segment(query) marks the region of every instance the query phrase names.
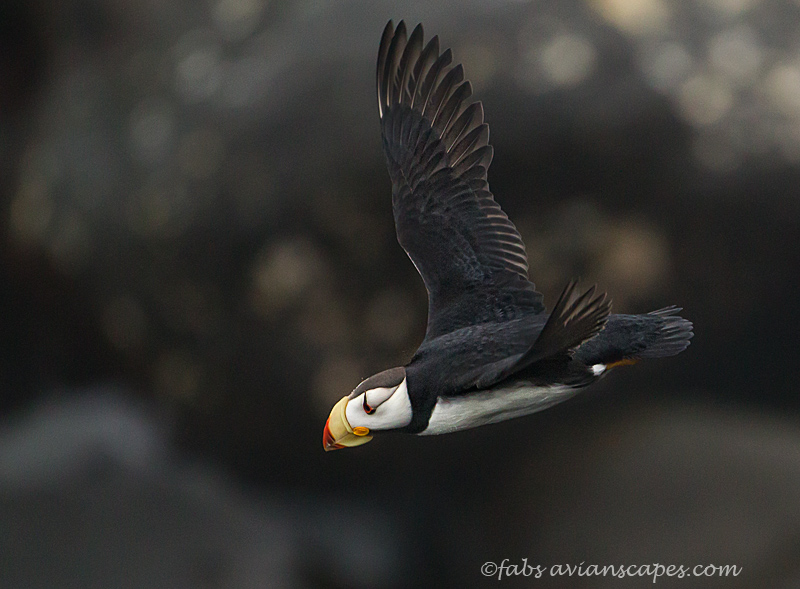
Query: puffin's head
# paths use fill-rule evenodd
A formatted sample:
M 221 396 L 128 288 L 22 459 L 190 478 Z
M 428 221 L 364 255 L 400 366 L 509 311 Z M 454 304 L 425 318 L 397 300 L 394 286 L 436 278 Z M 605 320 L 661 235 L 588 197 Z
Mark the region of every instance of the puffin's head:
M 349 395 L 342 398 L 333 408 L 324 428 L 323 437 L 323 446 L 326 451 L 342 448 L 361 445 L 371 440 L 373 432 L 404 427 L 410 423 L 412 416 L 412 411 L 407 389 L 405 368 L 399 367 L 381 372 L 362 381 Z

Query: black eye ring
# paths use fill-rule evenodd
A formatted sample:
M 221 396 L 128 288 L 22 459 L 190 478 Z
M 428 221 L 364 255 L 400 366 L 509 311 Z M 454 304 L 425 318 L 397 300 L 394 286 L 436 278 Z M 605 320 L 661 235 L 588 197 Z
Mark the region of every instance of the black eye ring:
M 365 392 L 362 406 L 366 414 L 370 415 L 374 413 L 376 408 L 373 407 L 368 404 L 367 401 L 366 393 Z

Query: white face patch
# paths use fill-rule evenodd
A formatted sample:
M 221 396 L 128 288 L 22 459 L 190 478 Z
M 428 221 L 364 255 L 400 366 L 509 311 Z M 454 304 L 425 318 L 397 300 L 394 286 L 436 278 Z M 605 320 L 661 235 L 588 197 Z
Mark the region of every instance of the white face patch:
M 349 400 L 345 412 L 348 423 L 353 427 L 366 427 L 372 430 L 385 430 L 405 427 L 411 422 L 412 412 L 410 400 L 408 396 L 406 378 L 396 387 L 381 387 L 368 390 Z M 368 406 L 375 411 L 368 415 L 364 409 L 365 395 Z
M 572 397 L 579 389 L 562 385 L 538 387 L 525 382 L 519 382 L 510 386 L 471 393 L 463 396 L 438 399 L 427 427 L 420 435 L 431 435 L 448 433 L 506 420 L 543 410 Z
M 595 376 L 599 376 L 601 374 L 606 370 L 607 366 L 604 364 L 596 364 L 590 367 L 592 371 Z

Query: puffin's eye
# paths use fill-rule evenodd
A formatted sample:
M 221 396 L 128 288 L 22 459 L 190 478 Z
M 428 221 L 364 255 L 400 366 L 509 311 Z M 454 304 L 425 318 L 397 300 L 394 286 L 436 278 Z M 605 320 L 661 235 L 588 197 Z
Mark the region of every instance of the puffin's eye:
M 365 392 L 362 406 L 366 414 L 370 415 L 374 413 L 375 412 L 375 408 L 369 405 L 367 401 L 366 393 Z

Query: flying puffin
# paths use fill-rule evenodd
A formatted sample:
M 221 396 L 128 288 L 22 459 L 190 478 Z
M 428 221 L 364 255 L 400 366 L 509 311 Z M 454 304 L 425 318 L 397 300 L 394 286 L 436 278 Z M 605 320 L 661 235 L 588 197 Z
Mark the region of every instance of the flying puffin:
M 325 451 L 364 444 L 377 432 L 391 430 L 423 435 L 448 433 L 529 414 L 565 400 L 615 366 L 634 363 L 640 359 L 672 356 L 686 349 L 693 334 L 691 322 L 676 315 L 681 309 L 673 306 L 641 315 L 610 314 L 610 300 L 593 286 L 582 293 L 571 280 L 549 314 L 529 277 L 526 252 L 519 232 L 494 199 L 487 182 L 487 172 L 493 153 L 481 102 L 470 102 L 471 86 L 464 78 L 462 65 L 451 66 L 451 50 L 440 53 L 436 35 L 424 46 L 421 24 L 408 36 L 402 20 L 395 29 L 391 20 L 382 34 L 377 63 L 377 92 L 383 144 L 392 185 L 392 202 L 397 238 L 421 275 L 428 293 L 428 321 L 425 339 L 406 366 L 389 369 L 369 377 L 334 406 L 324 427 L 323 444 Z

